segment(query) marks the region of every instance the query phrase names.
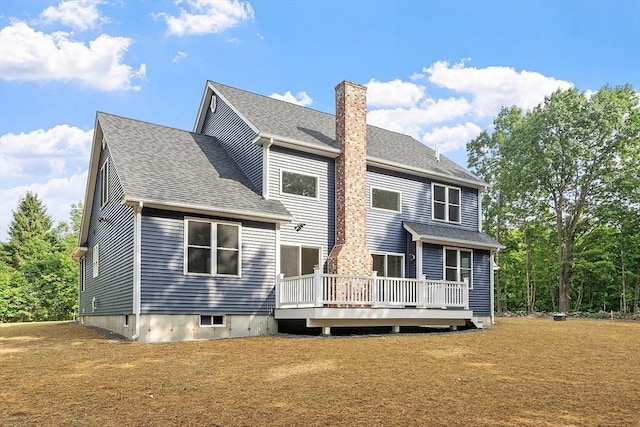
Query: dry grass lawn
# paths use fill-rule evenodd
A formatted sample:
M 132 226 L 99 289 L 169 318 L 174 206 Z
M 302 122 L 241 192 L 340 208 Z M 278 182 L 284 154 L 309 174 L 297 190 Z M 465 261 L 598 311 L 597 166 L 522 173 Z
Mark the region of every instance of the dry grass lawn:
M 108 340 L 76 323 L 49 323 L 0 325 L 0 426 L 42 426 L 440 426 L 640 426 L 640 322 L 576 320 L 557 322 L 548 319 L 504 318 L 493 330 L 453 333 L 322 338 L 318 337 L 268 337 L 167 344 L 140 344 Z

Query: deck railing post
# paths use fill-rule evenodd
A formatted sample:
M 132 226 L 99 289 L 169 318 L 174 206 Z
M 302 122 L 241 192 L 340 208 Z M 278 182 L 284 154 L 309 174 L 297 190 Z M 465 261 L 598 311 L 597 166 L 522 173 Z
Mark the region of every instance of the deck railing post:
M 371 304 L 374 306 L 379 305 L 378 294 L 378 288 L 377 271 L 373 271 L 372 273 L 371 280 Z
M 469 309 L 469 278 L 465 277 L 463 281 L 464 283 L 463 292 L 462 299 L 463 297 L 463 302 L 465 309 Z
M 420 275 L 420 282 L 418 300 L 419 303 L 421 308 L 426 308 L 427 306 L 427 277 L 425 274 L 421 274 L 423 275 Z
M 321 270 L 319 266 L 315 266 L 314 268 L 313 287 L 315 291 L 315 306 L 320 308 L 323 304 L 323 281 L 321 273 Z
M 281 288 L 281 282 L 285 275 L 281 273 L 276 276 L 275 298 L 276 300 L 276 308 L 281 308 L 281 304 L 282 306 L 280 295 L 281 295 L 281 291 L 280 286 Z

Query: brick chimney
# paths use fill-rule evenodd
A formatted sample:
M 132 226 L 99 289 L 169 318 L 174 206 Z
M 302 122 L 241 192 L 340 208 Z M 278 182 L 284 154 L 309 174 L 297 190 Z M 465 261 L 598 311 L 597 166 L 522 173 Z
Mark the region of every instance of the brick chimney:
M 336 139 L 341 149 L 341 153 L 335 161 L 336 197 L 336 241 L 328 259 L 328 269 L 329 273 L 352 275 L 371 275 L 373 266 L 371 255 L 367 249 L 366 228 L 366 143 L 367 135 L 366 112 L 366 87 L 350 82 L 344 81 L 336 86 Z

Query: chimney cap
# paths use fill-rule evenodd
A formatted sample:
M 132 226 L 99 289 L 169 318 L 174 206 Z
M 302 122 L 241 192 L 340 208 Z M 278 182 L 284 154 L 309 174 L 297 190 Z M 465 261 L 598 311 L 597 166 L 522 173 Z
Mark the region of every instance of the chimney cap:
M 366 90 L 366 86 L 351 81 L 345 80 L 343 80 L 335 86 L 336 91 L 340 86 L 344 86 L 348 85 L 357 87 Z

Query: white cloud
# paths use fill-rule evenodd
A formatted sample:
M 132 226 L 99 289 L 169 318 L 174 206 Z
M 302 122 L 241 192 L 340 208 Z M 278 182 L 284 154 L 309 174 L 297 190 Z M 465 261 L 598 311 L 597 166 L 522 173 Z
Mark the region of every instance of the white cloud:
M 173 63 L 176 63 L 182 60 L 187 58 L 188 54 L 186 52 L 182 51 L 177 51 L 177 52 L 173 59 L 172 60 Z
M 410 107 L 416 104 L 425 94 L 425 87 L 409 82 L 404 82 L 398 79 L 387 82 L 382 82 L 372 79 L 366 84 L 367 88 L 367 104 L 371 107 L 386 107 L 390 108 L 397 107 Z
M 120 90 L 139 90 L 141 87 L 131 84 L 134 79 L 144 79 L 147 67 L 143 64 L 136 70 L 121 61 L 133 41 L 129 38 L 111 36 L 103 33 L 87 45 L 83 42 L 71 40 L 68 33 L 58 32 L 48 34 L 35 30 L 22 22 L 16 22 L 0 30 L 0 49 L 3 53 L 0 58 L 1 79 L 12 81 L 47 81 L 51 80 L 76 81 L 91 88 L 105 91 Z
M 417 105 L 407 108 L 383 109 L 372 109 L 368 112 L 367 117 L 368 123 L 373 125 L 403 133 L 413 136 L 417 138 L 426 126 L 435 124 L 462 117 L 471 110 L 470 104 L 463 98 L 436 99 L 430 98 L 426 98 Z
M 496 115 L 502 106 L 509 107 L 515 104 L 525 110 L 531 109 L 543 100 L 545 96 L 558 89 L 567 89 L 572 87 L 572 83 L 545 76 L 537 72 L 523 71 L 518 72 L 511 67 L 497 66 L 492 66 L 484 68 L 467 67 L 464 61 L 452 65 L 444 61 L 439 61 L 422 70 L 428 74 L 428 80 L 435 85 L 457 92 L 471 95 L 474 113 L 478 117 L 492 117 Z
M 60 23 L 76 30 L 83 31 L 95 28 L 100 22 L 106 22 L 106 19 L 100 15 L 97 6 L 104 2 L 101 0 L 69 0 L 62 1 L 56 6 L 50 6 L 43 11 L 40 18 L 47 23 Z
M 46 207 L 48 212 L 56 222 L 68 221 L 71 204 L 83 201 L 87 175 L 87 171 L 67 177 L 51 179 L 43 183 L 38 183 L 13 187 L 14 188 L 0 189 L 0 241 L 6 241 L 8 228 L 12 218 L 12 210 L 16 209 L 21 198 L 29 191 L 36 193 Z
M 0 170 L 0 178 L 28 177 L 43 177 L 48 178 L 62 176 L 66 171 L 66 163 L 65 159 L 57 157 L 34 157 L 22 158 L 11 155 L 0 154 L 0 162 L 3 166 Z M 6 165 L 9 167 L 4 167 Z
M 421 141 L 432 148 L 436 143 L 439 147 L 441 152 L 444 153 L 459 150 L 466 150 L 466 143 L 478 136 L 482 130 L 479 126 L 471 122 L 465 122 L 467 123 L 457 125 L 450 127 L 446 126 L 435 128 L 422 136 Z
M 292 103 L 298 105 L 303 106 L 307 106 L 311 105 L 313 101 L 311 97 L 304 91 L 299 92 L 294 95 L 289 91 L 288 91 L 283 94 L 274 93 L 270 95 L 270 97 L 276 99 Z
M 84 131 L 82 129 L 65 124 L 59 125 L 47 130 L 40 129 L 27 133 L 14 134 L 10 133 L 0 136 L 0 153 L 7 154 L 13 154 L 33 156 L 36 155 L 46 155 L 79 156 L 88 158 L 90 151 L 91 142 L 93 130 Z
M 484 129 L 490 127 L 491 122 L 503 106 L 507 107 L 516 105 L 525 110 L 530 109 L 542 102 L 546 96 L 559 88 L 566 89 L 572 87 L 572 83 L 556 79 L 536 72 L 518 71 L 510 67 L 500 66 L 477 68 L 466 66 L 469 59 L 465 59 L 451 66 L 448 62 L 439 61 L 409 76 L 406 81 L 399 79 L 384 82 L 373 79 L 367 84 L 368 111 L 367 119 L 370 124 L 410 135 L 428 145 L 438 144 L 442 153 L 448 152 L 457 160 L 465 157 L 466 143 L 477 136 Z
M 24 167 L 18 160 L 17 162 L 14 156 L 6 155 L 0 152 L 0 178 L 7 177 L 20 176 L 24 174 Z
M 160 13 L 155 16 L 166 19 L 168 28 L 167 29 L 168 34 L 178 36 L 212 34 L 220 33 L 235 26 L 243 22 L 254 18 L 254 11 L 250 3 L 236 0 L 178 0 L 176 4 L 186 4 L 186 8 L 180 8 L 180 12 L 179 16 L 170 15 L 166 13 Z
M 81 129 L 67 125 L 59 125 L 47 130 L 40 129 L 27 133 L 14 134 L 10 133 L 0 136 L 0 163 L 2 167 L 0 171 L 0 177 L 16 177 L 27 176 L 52 177 L 59 176 L 65 173 L 68 160 L 79 159 L 85 160 L 89 157 L 93 130 L 85 131 Z

